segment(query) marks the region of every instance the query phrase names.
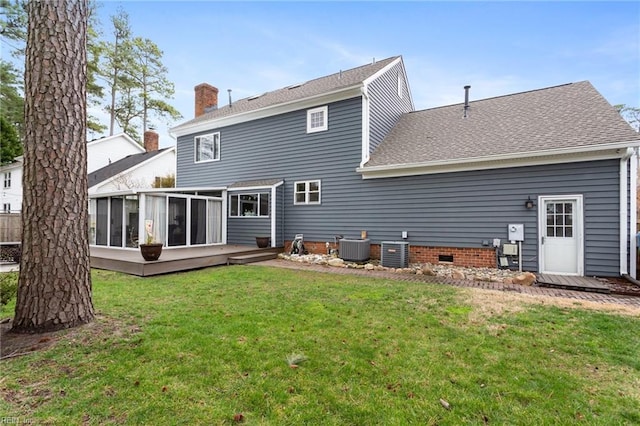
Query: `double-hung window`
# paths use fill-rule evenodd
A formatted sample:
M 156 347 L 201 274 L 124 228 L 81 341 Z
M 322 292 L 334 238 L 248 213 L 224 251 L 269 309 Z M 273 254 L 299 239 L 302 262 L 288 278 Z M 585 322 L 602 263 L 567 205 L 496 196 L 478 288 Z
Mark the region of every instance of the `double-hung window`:
M 328 106 L 319 107 L 307 110 L 307 133 L 312 133 L 316 132 L 325 131 L 328 129 Z
M 4 188 L 11 188 L 11 172 L 7 172 L 5 173 L 4 174 Z
M 314 180 L 310 181 L 300 181 L 294 183 L 294 204 L 320 204 L 321 199 L 320 195 L 321 191 L 321 184 L 320 180 Z
M 216 161 L 220 160 L 220 132 L 211 134 L 196 136 L 194 139 L 195 163 L 203 162 Z
M 229 216 L 234 217 L 252 217 L 269 216 L 269 195 L 268 191 L 263 193 L 258 193 L 230 195 L 229 200 Z

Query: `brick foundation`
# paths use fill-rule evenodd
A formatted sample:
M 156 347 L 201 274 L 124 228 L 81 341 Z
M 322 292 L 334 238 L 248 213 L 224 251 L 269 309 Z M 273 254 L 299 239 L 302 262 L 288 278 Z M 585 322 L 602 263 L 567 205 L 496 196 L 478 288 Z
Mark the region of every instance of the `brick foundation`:
M 428 263 L 435 264 L 440 263 L 439 256 L 453 256 L 453 265 L 464 267 L 482 267 L 497 268 L 496 257 L 494 248 L 466 248 L 436 247 L 418 246 L 410 245 L 410 263 Z M 325 242 L 304 241 L 305 249 L 312 254 L 327 254 Z M 381 251 L 381 246 L 378 244 L 371 244 L 370 253 L 372 259 L 380 259 Z M 291 245 L 291 241 L 285 241 L 285 250 L 290 250 Z M 335 245 L 332 242 L 331 247 Z

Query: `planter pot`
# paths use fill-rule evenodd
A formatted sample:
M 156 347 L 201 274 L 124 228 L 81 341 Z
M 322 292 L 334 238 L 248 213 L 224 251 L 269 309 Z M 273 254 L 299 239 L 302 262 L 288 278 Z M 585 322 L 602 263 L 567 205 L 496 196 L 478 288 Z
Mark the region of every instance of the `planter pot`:
M 265 248 L 270 247 L 271 244 L 270 237 L 256 237 L 256 243 L 259 248 Z
M 160 256 L 162 251 L 163 245 L 159 243 L 154 244 L 139 244 L 141 254 L 143 258 L 147 261 L 153 261 L 157 260 Z

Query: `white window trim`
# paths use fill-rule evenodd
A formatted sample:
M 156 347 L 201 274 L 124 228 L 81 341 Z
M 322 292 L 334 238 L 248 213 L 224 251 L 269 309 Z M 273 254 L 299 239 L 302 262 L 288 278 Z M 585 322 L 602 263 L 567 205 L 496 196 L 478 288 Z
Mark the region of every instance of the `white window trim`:
M 293 195 L 293 199 L 294 205 L 321 205 L 321 196 L 322 192 L 321 185 L 321 180 L 317 180 L 299 181 L 294 182 Z M 309 197 L 310 191 L 309 192 L 310 183 L 317 183 L 318 187 L 318 201 L 309 201 Z M 298 184 L 305 184 L 305 192 L 304 190 L 305 198 L 305 202 L 298 202 L 296 195 L 299 193 L 296 191 Z
M 328 106 L 324 106 L 320 107 L 307 110 L 307 133 L 312 133 L 324 131 L 328 131 Z M 324 125 L 317 127 L 311 127 L 311 118 L 313 114 L 318 112 L 322 112 L 324 119 Z
M 258 191 L 260 192 L 242 193 L 232 193 L 228 195 L 229 200 L 227 214 L 229 218 L 262 218 L 262 219 L 270 217 L 272 212 L 270 207 L 272 203 L 271 198 L 271 193 L 268 191 Z M 240 214 L 240 197 L 243 195 L 250 195 L 257 196 L 258 215 L 246 215 Z M 260 205 L 262 194 L 267 194 L 270 199 L 268 200 L 269 206 L 267 209 L 267 215 L 261 215 Z M 239 198 L 236 207 L 239 215 L 232 215 L 231 212 L 232 207 L 231 198 L 235 196 Z
M 209 162 L 220 161 L 221 153 L 220 132 L 211 133 L 200 135 L 194 137 L 194 163 L 205 163 Z M 214 152 L 216 152 L 215 146 L 217 145 L 217 149 L 218 157 L 216 158 L 204 160 L 198 160 L 197 157 L 198 151 L 196 140 L 199 138 L 207 137 L 212 136 L 214 140 Z
M 399 72 L 398 71 L 397 78 L 397 85 L 398 97 L 401 99 L 403 99 L 404 90 L 404 80 L 402 74 Z

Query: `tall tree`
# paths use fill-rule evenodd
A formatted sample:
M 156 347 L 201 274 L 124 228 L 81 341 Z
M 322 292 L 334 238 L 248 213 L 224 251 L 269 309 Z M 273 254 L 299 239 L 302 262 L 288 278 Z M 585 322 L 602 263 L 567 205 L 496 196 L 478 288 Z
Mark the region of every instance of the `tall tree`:
M 24 117 L 24 100 L 22 96 L 22 75 L 11 63 L 0 59 L 0 115 L 6 119 L 8 124 L 14 127 L 16 133 L 20 136 L 22 132 Z
M 10 48 L 12 55 L 23 62 L 27 30 L 27 14 L 26 10 L 27 0 L 0 0 L 0 5 L 4 13 L 0 15 L 0 33 L 5 44 Z M 98 30 L 99 24 L 96 13 L 98 5 L 95 0 L 90 0 L 89 5 L 90 16 L 89 21 L 87 46 L 89 54 L 87 80 L 88 78 L 87 88 L 88 102 L 93 105 L 99 105 L 103 98 L 103 89 L 98 83 L 96 79 L 99 58 L 101 54 L 101 44 L 98 39 L 100 34 Z M 93 116 L 88 116 L 87 126 L 90 131 L 101 132 L 105 130 L 106 126 L 100 123 L 99 119 Z M 23 82 L 23 69 L 17 70 L 10 64 L 19 75 L 19 81 Z M 18 134 L 22 136 L 21 130 L 18 126 Z M 2 75 L 2 84 L 6 75 Z M 22 106 L 19 114 L 23 114 Z M 15 122 L 10 116 L 9 121 Z M 19 123 L 24 122 L 21 117 Z
M 128 71 L 128 76 L 130 80 L 134 81 L 139 89 L 140 106 L 142 122 L 142 133 L 149 129 L 149 114 L 152 113 L 159 117 L 177 119 L 183 117 L 176 109 L 166 102 L 167 98 L 172 98 L 175 92 L 173 83 L 169 81 L 167 77 L 168 69 L 162 63 L 163 51 L 150 39 L 135 37 L 132 44 L 132 55 L 133 61 L 132 66 Z
M 101 48 L 103 56 L 104 62 L 100 67 L 99 73 L 106 83 L 110 91 L 110 103 L 107 109 L 110 114 L 109 135 L 114 135 L 116 116 L 116 107 L 118 91 L 126 85 L 126 81 L 123 81 L 123 69 L 129 67 L 131 62 L 130 48 L 131 40 L 131 32 L 128 13 L 121 9 L 115 15 L 111 16 L 111 21 L 113 33 L 113 41 L 103 43 Z
M 88 237 L 87 153 L 85 140 L 86 126 L 86 51 L 88 8 L 87 0 L 58 0 L 54 2 L 30 1 L 27 7 L 29 23 L 27 39 L 25 77 L 25 121 L 24 186 L 22 220 L 22 256 L 14 321 L 12 332 L 39 332 L 72 327 L 89 322 L 94 318 L 91 284 Z
M 14 159 L 22 154 L 22 145 L 14 126 L 3 116 L 0 115 L 0 164 L 6 164 L 11 163 Z
M 640 133 L 640 108 L 636 107 L 630 107 L 624 104 L 620 104 L 618 105 L 614 105 L 620 115 L 630 124 L 633 129 Z
M 9 48 L 13 56 L 20 57 L 24 54 L 24 46 L 26 38 L 27 26 L 26 1 L 22 0 L 0 0 L 0 7 L 3 12 L 0 16 L 0 34 L 4 42 Z

